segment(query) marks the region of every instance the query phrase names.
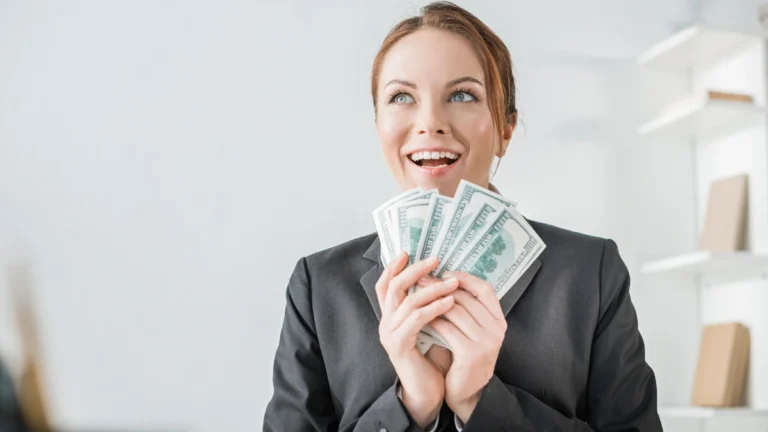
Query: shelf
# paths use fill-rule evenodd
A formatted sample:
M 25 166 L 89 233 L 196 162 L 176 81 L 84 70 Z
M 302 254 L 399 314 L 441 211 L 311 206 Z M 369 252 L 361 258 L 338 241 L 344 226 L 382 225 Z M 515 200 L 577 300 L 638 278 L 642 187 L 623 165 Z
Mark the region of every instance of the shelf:
M 654 46 L 636 58 L 638 64 L 656 67 L 673 68 L 684 68 L 693 67 L 713 62 L 720 58 L 725 57 L 751 42 L 757 42 L 764 39 L 764 35 L 736 32 L 710 28 L 699 25 L 694 25 L 679 32 Z
M 768 417 L 768 409 L 755 409 L 747 407 L 721 408 L 715 408 L 688 406 L 660 406 L 658 409 L 659 415 L 663 418 L 701 418 L 724 417 Z
M 703 135 L 734 122 L 747 121 L 766 116 L 766 108 L 751 103 L 723 100 L 716 100 L 708 99 L 688 106 L 678 111 L 665 114 L 643 125 L 638 130 L 638 134 L 646 136 L 661 136 L 673 138 L 678 138 Z
M 731 273 L 751 273 L 758 272 L 762 269 L 768 269 L 768 256 L 760 255 L 755 255 L 749 252 L 716 252 L 700 251 L 667 258 L 645 264 L 640 270 L 645 274 L 659 274 L 664 273 L 686 275 L 692 276 L 697 275 L 704 277 L 720 274 Z

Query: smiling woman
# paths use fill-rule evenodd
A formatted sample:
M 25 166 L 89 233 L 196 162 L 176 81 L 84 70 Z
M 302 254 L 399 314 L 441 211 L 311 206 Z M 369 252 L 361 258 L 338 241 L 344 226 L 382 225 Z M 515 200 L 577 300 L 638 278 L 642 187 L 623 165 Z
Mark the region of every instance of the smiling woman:
M 645 361 L 644 345 L 629 292 L 629 274 L 614 242 L 525 219 L 547 247 L 500 300 L 483 275 L 497 267 L 493 256 L 507 248 L 503 240 L 490 245 L 491 254 L 477 272 L 446 272 L 443 280 L 430 276 L 441 265 L 436 258 L 410 261 L 404 253 L 383 264 L 378 234 L 361 237 L 300 259 L 288 284 L 285 317 L 274 364 L 274 394 L 266 410 L 264 431 L 600 431 L 662 431 L 656 407 L 656 376 Z M 447 203 L 463 180 L 496 191 L 490 181 L 493 162 L 504 157 L 518 120 L 511 57 L 502 40 L 474 15 L 451 3 L 439 2 L 424 6 L 421 15 L 404 20 L 391 29 L 373 63 L 371 86 L 376 126 L 382 154 L 395 180 L 404 189 L 437 189 Z M 416 346 L 417 338 L 426 325 L 437 333 L 451 350 L 435 345 L 422 353 Z
M 488 187 L 493 156 L 503 158 L 516 124 L 515 88 L 510 55 L 502 41 L 477 18 L 448 4 L 436 3 L 425 7 L 423 16 L 406 19 L 390 31 L 374 61 L 371 86 L 378 134 L 384 156 L 395 178 L 404 189 L 419 186 L 438 189 L 442 195 L 453 195 L 461 178 Z M 458 157 L 447 159 L 446 152 Z

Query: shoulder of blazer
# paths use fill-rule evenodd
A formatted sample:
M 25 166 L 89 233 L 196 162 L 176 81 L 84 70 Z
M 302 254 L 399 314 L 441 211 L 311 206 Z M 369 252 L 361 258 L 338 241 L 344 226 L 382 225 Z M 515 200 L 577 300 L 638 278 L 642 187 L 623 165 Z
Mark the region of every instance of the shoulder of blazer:
M 366 260 L 363 256 L 378 238 L 375 232 L 345 242 L 332 247 L 315 252 L 305 257 L 308 270 L 312 273 L 318 270 L 322 270 L 325 274 L 330 270 L 332 273 L 336 269 L 345 269 L 350 270 L 362 266 L 366 268 L 370 266 L 370 261 Z M 368 262 L 367 266 L 363 265 Z
M 576 252 L 586 257 L 595 258 L 601 258 L 603 250 L 608 239 L 601 237 L 574 231 L 548 224 L 532 220 L 528 220 L 531 226 L 541 238 L 546 245 L 546 248 L 542 255 L 552 255 L 569 254 Z

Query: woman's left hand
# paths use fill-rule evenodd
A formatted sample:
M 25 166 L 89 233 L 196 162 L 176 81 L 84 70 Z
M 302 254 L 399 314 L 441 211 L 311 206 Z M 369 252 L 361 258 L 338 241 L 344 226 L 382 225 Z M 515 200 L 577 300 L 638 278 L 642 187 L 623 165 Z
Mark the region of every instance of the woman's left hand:
M 459 289 L 453 293 L 456 304 L 440 318 L 433 320 L 430 325 L 452 346 L 453 360 L 446 376 L 445 401 L 462 422 L 467 422 L 477 403 L 483 390 L 493 376 L 497 359 L 507 328 L 507 323 L 498 300 L 490 284 L 470 274 L 461 272 L 447 272 L 444 277 L 454 277 L 458 279 Z

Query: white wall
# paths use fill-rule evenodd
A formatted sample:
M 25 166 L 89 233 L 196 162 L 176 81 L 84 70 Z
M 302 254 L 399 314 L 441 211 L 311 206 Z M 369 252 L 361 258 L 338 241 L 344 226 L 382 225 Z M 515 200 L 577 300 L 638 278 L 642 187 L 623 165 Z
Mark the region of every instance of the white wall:
M 374 230 L 369 211 L 397 190 L 378 154 L 369 93 L 369 67 L 381 40 L 394 22 L 416 11 L 423 2 L 401 1 L 186 2 L 114 1 L 29 2 L 0 0 L 0 259 L 28 259 L 32 264 L 44 334 L 46 369 L 55 418 L 65 425 L 92 426 L 182 425 L 199 432 L 258 430 L 271 389 L 271 367 L 284 307 L 284 292 L 290 271 L 301 256 Z M 698 8 L 686 0 L 633 2 L 589 1 L 505 2 L 461 1 L 506 40 L 515 60 L 523 125 L 495 181 L 532 218 L 617 239 L 632 270 L 653 246 L 643 242 L 640 212 L 646 181 L 655 181 L 635 161 L 655 161 L 654 155 L 634 150 L 634 127 L 640 116 L 635 105 L 633 56 L 688 22 L 695 15 L 720 17 L 719 7 Z M 663 379 L 661 400 L 674 401 L 687 391 L 664 364 L 676 342 L 653 317 L 659 306 L 653 294 L 633 289 L 652 361 Z M 0 301 L 0 350 L 17 359 L 18 347 L 7 302 Z M 728 14 L 730 20 L 748 23 L 754 13 Z M 672 164 L 665 167 L 675 182 L 686 185 Z M 5 279 L 0 280 L 0 299 L 8 298 Z M 754 9 L 757 1 L 727 2 Z

